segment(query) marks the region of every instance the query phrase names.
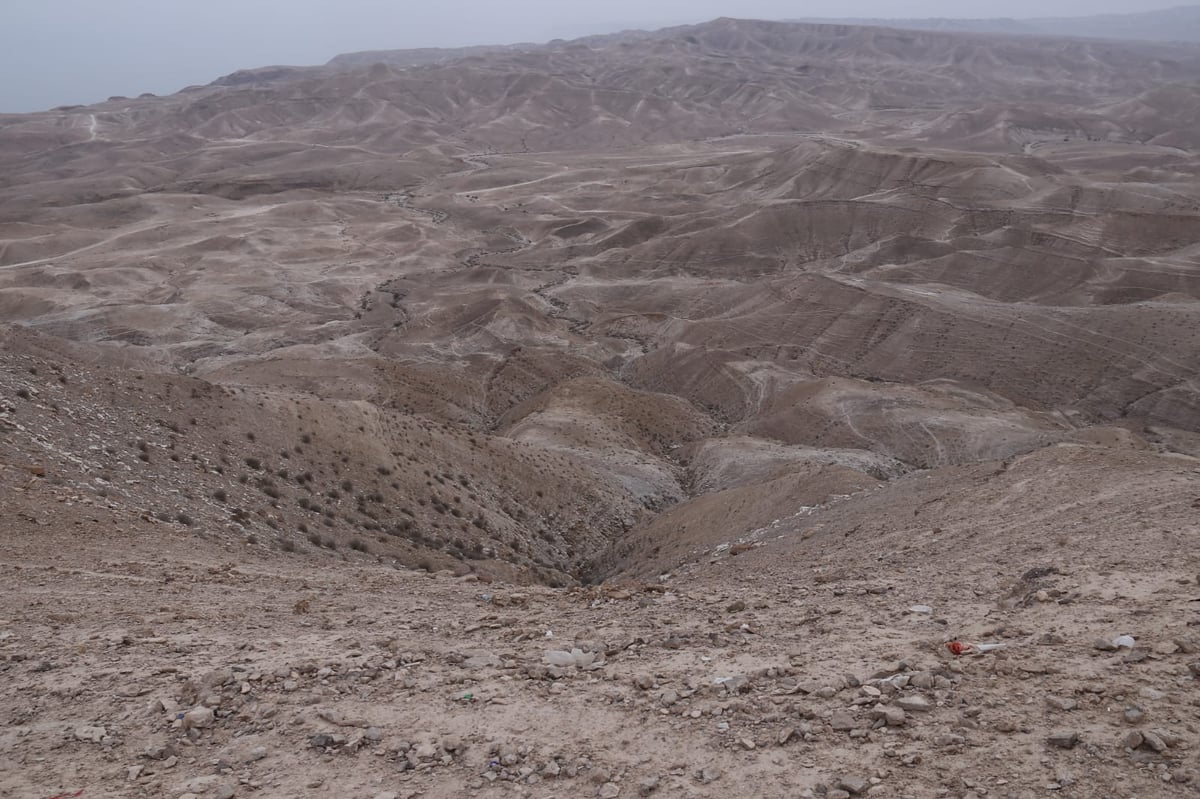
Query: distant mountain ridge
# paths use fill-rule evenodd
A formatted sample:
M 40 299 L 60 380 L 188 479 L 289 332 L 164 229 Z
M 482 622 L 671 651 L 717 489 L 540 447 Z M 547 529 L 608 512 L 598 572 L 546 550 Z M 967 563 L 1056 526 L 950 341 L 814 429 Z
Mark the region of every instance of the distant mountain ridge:
M 935 18 L 915 19 L 833 19 L 805 18 L 795 21 L 830 24 L 845 24 L 954 32 L 1076 37 L 1157 41 L 1200 42 L 1200 5 L 1188 5 L 1153 11 L 1073 17 L 1054 17 L 1023 19 L 1002 18 L 980 19 Z

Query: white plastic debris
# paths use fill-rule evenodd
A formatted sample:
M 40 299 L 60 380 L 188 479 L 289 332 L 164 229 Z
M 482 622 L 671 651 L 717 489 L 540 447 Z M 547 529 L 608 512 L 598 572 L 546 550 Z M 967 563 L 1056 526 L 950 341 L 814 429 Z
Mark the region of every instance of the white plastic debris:
M 1132 650 L 1135 646 L 1136 642 L 1133 636 L 1127 635 L 1122 635 L 1113 639 L 1112 644 L 1119 649 L 1127 649 Z

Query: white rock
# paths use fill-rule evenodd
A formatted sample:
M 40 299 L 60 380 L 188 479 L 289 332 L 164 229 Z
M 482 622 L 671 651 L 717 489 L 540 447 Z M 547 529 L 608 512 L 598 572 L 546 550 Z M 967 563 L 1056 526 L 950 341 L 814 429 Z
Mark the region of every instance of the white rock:
M 186 712 L 183 718 L 183 729 L 204 729 L 212 726 L 215 720 L 215 712 L 210 708 L 202 706 Z

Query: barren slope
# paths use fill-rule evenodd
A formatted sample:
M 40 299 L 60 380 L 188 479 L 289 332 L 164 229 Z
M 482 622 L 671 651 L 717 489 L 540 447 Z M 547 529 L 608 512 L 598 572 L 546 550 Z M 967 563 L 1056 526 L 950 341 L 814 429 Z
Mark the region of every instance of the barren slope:
M 13 587 L 0 603 L 0 672 L 10 686 L 0 719 L 0 796 L 321 795 L 730 795 L 1000 796 L 1184 795 L 1194 790 L 1196 537 L 1200 438 L 1200 48 L 720 20 L 661 32 L 479 51 L 352 54 L 323 67 L 251 69 L 181 93 L 0 119 L 0 508 L 7 520 L 0 563 Z M 943 645 L 954 638 L 1007 642 L 1001 653 L 956 660 Z M 574 647 L 585 668 L 549 667 L 544 650 Z M 1139 639 L 1132 653 L 1092 648 L 1125 632 Z

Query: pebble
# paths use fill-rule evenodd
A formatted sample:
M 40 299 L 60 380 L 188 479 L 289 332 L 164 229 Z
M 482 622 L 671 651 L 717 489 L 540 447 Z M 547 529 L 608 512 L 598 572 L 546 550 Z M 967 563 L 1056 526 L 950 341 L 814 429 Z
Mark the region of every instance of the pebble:
M 645 797 L 657 790 L 660 784 L 660 778 L 656 777 L 649 777 L 640 781 L 638 788 L 639 796 Z
M 720 779 L 723 774 L 721 769 L 714 767 L 706 767 L 699 772 L 697 776 L 698 781 L 702 784 L 710 784 Z
M 922 671 L 911 675 L 909 679 L 909 684 L 916 688 L 923 689 L 931 689 L 934 687 L 936 680 L 935 676 L 929 672 Z
M 489 652 L 481 652 L 468 657 L 463 662 L 464 668 L 474 670 L 492 667 L 499 668 L 503 666 L 503 661 L 496 654 Z
M 1070 711 L 1078 708 L 1078 703 L 1075 699 L 1052 696 L 1048 696 L 1046 701 L 1049 706 L 1061 711 Z
M 1169 748 L 1167 743 L 1163 736 L 1157 731 L 1142 731 L 1143 742 L 1143 746 L 1156 752 L 1161 753 L 1165 751 Z
M 607 782 L 601 786 L 597 793 L 598 799 L 614 799 L 619 796 L 621 791 L 620 786 L 612 782 Z
M 933 704 L 925 697 L 919 694 L 903 696 L 896 700 L 896 704 L 901 708 L 907 711 L 914 712 L 927 712 L 933 709 Z
M 749 678 L 743 675 L 738 675 L 723 680 L 721 684 L 727 692 L 731 694 L 748 693 L 751 689 L 751 683 Z
M 1142 744 L 1144 739 L 1140 732 L 1134 730 L 1124 734 L 1121 739 L 1121 746 L 1128 749 L 1138 749 Z
M 192 729 L 205 729 L 213 725 L 215 718 L 215 712 L 210 708 L 201 706 L 188 711 L 183 718 L 183 727 L 185 730 Z
M 1053 747 L 1065 749 L 1071 749 L 1079 742 L 1079 734 L 1074 731 L 1057 731 L 1050 734 L 1047 738 L 1047 743 Z
M 214 799 L 232 799 L 235 795 L 235 789 L 231 786 L 225 785 L 218 788 L 217 789 L 214 794 Z
M 866 792 L 870 785 L 869 781 L 863 777 L 855 775 L 856 776 L 844 776 L 840 778 L 836 784 L 836 788 L 843 790 L 852 795 L 858 795 Z
M 1145 719 L 1146 715 L 1145 711 L 1140 707 L 1135 705 L 1126 709 L 1123 714 L 1125 721 L 1130 724 L 1139 724 Z
M 639 674 L 634 679 L 634 686 L 641 690 L 650 690 L 654 688 L 656 684 L 655 678 L 649 674 Z

